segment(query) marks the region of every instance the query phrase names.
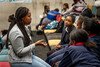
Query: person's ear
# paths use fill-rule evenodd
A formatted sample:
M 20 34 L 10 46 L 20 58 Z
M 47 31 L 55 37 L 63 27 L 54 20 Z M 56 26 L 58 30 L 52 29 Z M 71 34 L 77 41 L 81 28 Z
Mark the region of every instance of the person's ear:
M 71 40 L 69 44 L 72 45 L 76 43 L 75 40 Z
M 72 40 L 72 43 L 75 44 L 76 43 L 75 40 Z

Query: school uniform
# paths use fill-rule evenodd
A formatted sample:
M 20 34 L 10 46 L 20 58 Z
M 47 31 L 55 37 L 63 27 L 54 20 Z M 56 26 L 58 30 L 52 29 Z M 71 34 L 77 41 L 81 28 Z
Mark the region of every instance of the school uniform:
M 69 42 L 69 35 L 72 30 L 76 29 L 74 25 L 73 25 L 69 27 L 66 27 L 64 28 L 62 33 L 60 45 L 68 44 Z
M 64 49 L 68 46 L 69 40 L 69 35 L 71 31 L 75 29 L 74 24 L 73 26 L 67 27 L 64 28 L 62 34 L 60 45 L 62 45 L 64 47 L 62 48 L 59 50 L 58 50 L 49 56 L 47 57 L 46 62 L 51 65 L 61 60 L 62 59 L 64 54 L 66 50 Z M 65 46 L 66 46 L 66 47 L 65 48 Z
M 100 67 L 100 62 L 96 56 L 85 47 L 84 46 L 83 47 L 84 43 L 78 43 L 74 45 L 72 45 L 67 48 L 62 60 L 59 65 L 59 67 Z
M 89 41 L 95 43 L 96 45 L 96 47 L 91 47 L 91 51 L 94 52 L 94 53 L 98 58 L 100 61 L 100 35 L 95 34 L 91 34 L 90 36 L 89 34 Z

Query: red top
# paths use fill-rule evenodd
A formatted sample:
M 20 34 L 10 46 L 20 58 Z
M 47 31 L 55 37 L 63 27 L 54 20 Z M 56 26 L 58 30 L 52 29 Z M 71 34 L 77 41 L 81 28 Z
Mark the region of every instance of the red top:
M 90 34 L 89 37 L 97 36 L 96 35 L 96 34 Z
M 78 42 L 75 44 L 70 45 L 72 46 L 83 46 L 84 44 L 84 42 Z
M 11 67 L 10 63 L 8 62 L 0 62 L 0 67 Z

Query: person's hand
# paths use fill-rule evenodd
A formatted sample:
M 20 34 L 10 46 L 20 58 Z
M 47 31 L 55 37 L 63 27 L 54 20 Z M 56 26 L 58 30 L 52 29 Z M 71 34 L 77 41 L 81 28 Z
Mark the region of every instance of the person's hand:
M 35 46 L 44 46 L 44 47 L 48 45 L 46 44 L 48 43 L 44 42 L 44 40 L 39 40 L 33 44 L 35 44 Z
M 56 47 L 58 49 L 60 49 L 62 46 L 58 44 Z

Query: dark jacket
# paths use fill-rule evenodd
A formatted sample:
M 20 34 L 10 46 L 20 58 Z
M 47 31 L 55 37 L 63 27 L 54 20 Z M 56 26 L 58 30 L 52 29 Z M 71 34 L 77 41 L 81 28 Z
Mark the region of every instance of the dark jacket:
M 99 46 L 100 48 L 100 35 L 94 35 L 96 36 L 91 36 L 90 35 L 89 40 L 95 42 L 97 46 Z
M 59 67 L 100 67 L 100 62 L 96 56 L 91 52 L 87 50 L 84 46 L 69 46 L 66 50 L 66 51 L 61 62 L 60 61 Z
M 94 51 L 94 53 L 99 59 L 100 61 L 100 35 L 94 35 L 96 36 L 91 36 L 89 37 L 89 41 L 94 42 L 96 45 L 96 47 L 92 47 L 91 49 L 93 53 Z
M 66 27 L 64 28 L 62 33 L 60 45 L 68 44 L 69 42 L 69 35 L 71 31 L 75 29 L 75 26 L 74 25 L 70 27 Z

